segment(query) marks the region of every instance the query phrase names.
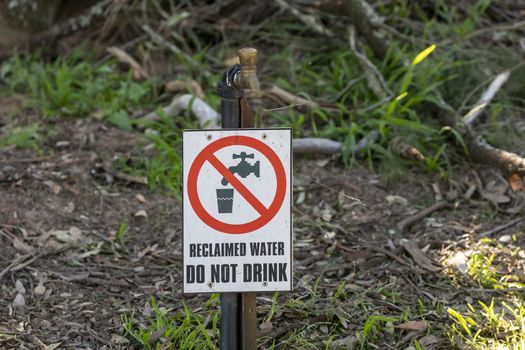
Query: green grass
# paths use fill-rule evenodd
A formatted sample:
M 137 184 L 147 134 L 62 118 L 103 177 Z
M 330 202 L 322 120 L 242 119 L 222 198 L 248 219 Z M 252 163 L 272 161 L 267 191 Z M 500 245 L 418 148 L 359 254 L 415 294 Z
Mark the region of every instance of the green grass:
M 38 151 L 42 140 L 41 128 L 39 123 L 34 123 L 26 126 L 6 127 L 1 130 L 0 137 L 0 147 L 9 146 L 14 146 L 22 148 L 30 148 Z
M 202 350 L 211 350 L 218 349 L 218 314 L 217 309 L 218 293 L 210 298 L 201 311 L 197 312 L 192 311 L 184 304 L 180 310 L 175 311 L 159 307 L 154 298 L 150 302 L 153 314 L 146 322 L 138 323 L 132 315 L 123 317 L 123 327 L 126 334 L 132 338 L 144 349 L 172 349 L 183 350 L 187 349 Z
M 476 302 L 451 306 L 447 310 L 450 320 L 447 333 L 452 343 L 459 347 L 480 350 L 496 349 L 505 350 L 525 350 L 525 302 L 522 291 L 525 286 L 523 278 L 519 276 L 520 270 L 518 255 L 521 248 L 515 237 L 509 243 L 503 244 L 494 239 L 484 238 L 472 243 L 467 253 L 466 270 L 464 275 L 455 275 L 452 282 L 461 285 L 466 285 L 480 291 L 480 295 L 485 299 L 475 298 Z M 486 293 L 482 292 L 486 289 Z
M 449 335 L 453 344 L 460 347 L 479 350 L 521 350 L 525 349 L 525 305 L 522 299 L 517 299 L 510 302 L 502 302 L 496 303 L 493 298 L 488 305 L 479 300 L 477 308 L 469 304 L 467 309 L 462 313 L 450 308 L 448 310 L 452 323 L 450 328 Z
M 131 130 L 132 122 L 129 116 L 135 109 L 149 107 L 154 101 L 158 93 L 154 81 L 139 83 L 132 80 L 132 75 L 120 73 L 114 68 L 114 64 L 108 63 L 97 66 L 91 62 L 87 56 L 59 59 L 49 63 L 35 57 L 25 57 L 15 56 L 0 68 L 0 78 L 5 81 L 10 91 L 27 94 L 29 98 L 29 106 L 43 112 L 44 117 L 51 119 L 62 117 L 82 117 L 91 116 L 104 119 L 121 128 Z

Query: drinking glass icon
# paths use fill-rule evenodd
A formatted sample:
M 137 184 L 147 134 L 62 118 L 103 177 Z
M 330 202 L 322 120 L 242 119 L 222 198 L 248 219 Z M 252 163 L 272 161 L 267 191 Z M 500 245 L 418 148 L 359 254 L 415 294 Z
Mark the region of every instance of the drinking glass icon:
M 218 212 L 221 213 L 232 213 L 233 201 L 234 189 L 216 189 L 218 208 Z

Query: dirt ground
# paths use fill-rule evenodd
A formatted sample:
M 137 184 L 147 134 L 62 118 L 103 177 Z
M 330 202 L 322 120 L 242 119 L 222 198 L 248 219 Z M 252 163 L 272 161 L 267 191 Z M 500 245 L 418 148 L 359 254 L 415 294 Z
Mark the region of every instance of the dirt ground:
M 198 308 L 206 296 L 184 297 L 181 293 L 181 213 L 179 201 L 172 196 L 148 190 L 147 186 L 122 180 L 100 165 L 106 160 L 130 152 L 143 142 L 140 135 L 119 130 L 89 119 L 58 122 L 41 152 L 9 148 L 0 150 L 0 331 L 0 349 L 135 349 L 132 341 L 123 337 L 122 315 L 143 314 L 152 296 L 168 308 L 179 309 L 184 302 L 191 308 Z M 460 247 L 488 230 L 510 221 L 523 212 L 523 197 L 510 192 L 505 180 L 492 170 L 464 168 L 464 177 L 446 183 L 415 174 L 393 184 L 385 184 L 379 175 L 358 166 L 351 169 L 344 168 L 338 160 L 330 158 L 299 159 L 294 164 L 295 291 L 281 295 L 282 302 L 309 299 L 314 282 L 324 296 L 333 294 L 342 279 L 359 294 L 361 303 L 369 303 L 371 312 L 399 313 L 422 298 L 428 305 L 451 304 L 465 299 L 466 291 L 450 288 L 441 266 L 450 249 Z M 311 321 L 285 308 L 273 317 L 271 327 L 262 327 L 263 349 L 271 344 L 272 338 L 281 339 L 299 323 L 305 325 Z M 425 216 L 401 232 L 396 224 L 443 199 L 449 198 L 449 206 Z M 396 330 L 391 349 L 404 349 L 411 339 L 423 336 L 424 332 Z M 516 244 L 524 246 L 523 222 L 497 231 L 495 236 L 518 232 Z M 259 299 L 259 318 L 266 318 L 272 295 Z M 349 314 L 348 334 L 355 332 L 364 315 Z M 429 349 L 450 349 L 449 340 L 439 337 L 430 342 Z M 440 313 L 428 315 L 429 322 L 438 328 L 447 322 Z M 377 290 L 394 289 L 399 293 L 395 303 Z M 311 316 L 327 307 L 321 301 L 307 311 Z M 502 207 L 497 196 L 506 196 L 510 200 Z M 317 337 L 323 338 L 322 327 Z

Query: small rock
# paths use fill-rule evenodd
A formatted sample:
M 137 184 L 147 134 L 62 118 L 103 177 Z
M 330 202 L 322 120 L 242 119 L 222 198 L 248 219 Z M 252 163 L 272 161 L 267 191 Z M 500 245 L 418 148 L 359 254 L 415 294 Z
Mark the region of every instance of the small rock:
M 512 239 L 511 235 L 503 235 L 497 240 L 501 243 L 508 243 L 512 241 Z

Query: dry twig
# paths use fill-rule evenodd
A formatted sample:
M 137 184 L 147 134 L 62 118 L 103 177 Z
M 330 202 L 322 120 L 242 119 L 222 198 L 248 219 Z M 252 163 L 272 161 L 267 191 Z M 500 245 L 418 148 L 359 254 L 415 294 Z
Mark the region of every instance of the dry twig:
M 204 99 L 205 95 L 201 86 L 196 80 L 185 81 L 181 80 L 176 80 L 168 82 L 164 85 L 164 90 L 172 93 L 189 92 L 198 97 L 199 98 Z
M 320 106 L 315 102 L 296 95 L 290 93 L 279 87 L 273 84 L 270 88 L 264 90 L 263 92 L 265 96 L 282 102 L 288 105 L 292 105 L 299 110 L 304 111 L 308 109 L 314 109 Z
M 375 65 L 362 53 L 358 49 L 356 44 L 355 31 L 354 26 L 349 26 L 349 44 L 351 49 L 353 53 L 358 59 L 366 73 L 366 77 L 370 88 L 378 98 L 383 99 L 394 96 L 392 92 L 389 88 L 385 80 Z
M 420 211 L 415 214 L 404 219 L 396 224 L 396 236 L 400 236 L 405 230 L 407 228 L 414 223 L 421 220 L 434 212 L 445 208 L 449 206 L 448 201 L 440 201 L 431 206 Z

